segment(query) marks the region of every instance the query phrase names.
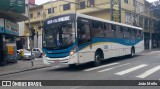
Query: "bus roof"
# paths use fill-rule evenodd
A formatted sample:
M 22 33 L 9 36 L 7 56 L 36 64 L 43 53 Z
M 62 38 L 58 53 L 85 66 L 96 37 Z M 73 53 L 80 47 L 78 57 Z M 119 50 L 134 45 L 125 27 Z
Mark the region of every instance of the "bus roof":
M 133 26 L 121 23 L 116 22 L 103 19 L 91 16 L 78 13 L 76 13 L 77 15 L 77 17 L 83 17 L 84 18 L 91 19 L 104 22 L 108 23 L 113 24 L 119 25 L 132 28 L 136 29 L 143 30 L 143 28 Z

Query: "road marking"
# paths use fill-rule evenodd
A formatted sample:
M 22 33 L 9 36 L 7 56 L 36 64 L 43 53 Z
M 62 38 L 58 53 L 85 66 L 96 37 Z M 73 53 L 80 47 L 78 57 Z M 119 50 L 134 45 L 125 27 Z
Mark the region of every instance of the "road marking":
M 114 74 L 119 75 L 123 75 L 131 72 L 144 67 L 148 65 L 145 64 L 144 64 L 137 66 L 123 71 L 122 71 Z
M 154 73 L 159 70 L 160 70 L 160 66 L 156 66 L 158 67 L 155 67 L 149 70 L 138 76 L 135 76 L 139 78 L 144 78 L 152 74 L 153 73 Z
M 97 72 L 103 72 L 107 71 L 120 67 L 131 64 L 129 63 L 125 63 L 127 64 L 124 64 L 110 68 L 99 71 Z
M 110 64 L 109 64 L 101 66 L 88 69 L 84 70 L 85 71 L 90 71 L 102 68 L 114 65 L 118 64 L 120 63 L 112 63 Z
M 71 89 L 77 89 L 83 87 L 81 86 L 78 86 L 70 88 Z

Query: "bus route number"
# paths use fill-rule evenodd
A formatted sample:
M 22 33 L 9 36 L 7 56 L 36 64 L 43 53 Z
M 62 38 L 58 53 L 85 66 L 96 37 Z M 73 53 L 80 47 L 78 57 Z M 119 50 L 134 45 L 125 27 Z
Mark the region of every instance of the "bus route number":
M 108 49 L 108 45 L 106 45 L 105 44 L 104 49 Z

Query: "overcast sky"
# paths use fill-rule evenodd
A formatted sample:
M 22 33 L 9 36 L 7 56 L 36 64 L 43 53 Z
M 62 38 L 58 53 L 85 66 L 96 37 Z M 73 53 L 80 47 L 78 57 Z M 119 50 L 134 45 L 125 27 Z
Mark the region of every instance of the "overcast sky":
M 49 1 L 52 1 L 50 0 L 34 0 L 37 2 L 35 3 L 39 5 Z M 150 2 L 156 1 L 157 0 L 146 0 Z M 55 0 L 53 0 L 53 1 L 54 1 Z

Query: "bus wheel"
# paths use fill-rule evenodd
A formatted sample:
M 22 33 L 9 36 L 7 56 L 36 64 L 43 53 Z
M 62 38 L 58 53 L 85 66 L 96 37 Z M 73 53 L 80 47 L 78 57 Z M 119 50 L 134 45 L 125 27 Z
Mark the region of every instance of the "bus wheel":
M 99 52 L 96 52 L 95 57 L 94 66 L 99 66 L 101 63 L 102 58 Z
M 132 59 L 135 55 L 135 49 L 133 48 L 132 47 L 130 56 Z

